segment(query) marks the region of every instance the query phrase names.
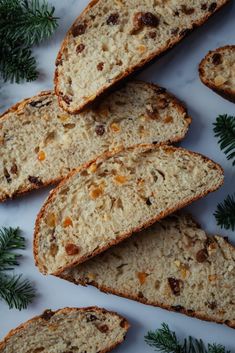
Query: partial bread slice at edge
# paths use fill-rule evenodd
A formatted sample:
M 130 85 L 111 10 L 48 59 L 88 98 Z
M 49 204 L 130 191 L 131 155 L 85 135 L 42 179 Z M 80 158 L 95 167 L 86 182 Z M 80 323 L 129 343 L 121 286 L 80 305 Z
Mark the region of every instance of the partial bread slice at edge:
M 234 103 L 235 103 L 235 45 L 226 45 L 228 46 L 221 47 L 215 50 L 209 52 L 206 56 L 201 62 L 199 66 L 199 72 L 201 81 L 215 92 L 224 98 Z
M 111 350 L 121 343 L 125 338 L 129 325 L 126 319 L 114 312 L 109 311 L 96 307 L 90 307 L 86 308 L 66 308 L 55 311 L 47 310 L 40 316 L 35 317 L 11 331 L 0 344 L 0 353 L 10 353 L 43 352 L 50 353 L 57 348 L 60 352 L 64 351 L 68 352 L 75 353 L 82 347 L 84 351 L 105 353 Z
M 235 303 L 233 299 L 235 284 L 235 248 L 223 238 L 218 236 L 210 237 L 200 228 L 190 216 L 183 214 L 174 214 L 168 217 L 129 239 L 86 262 L 65 271 L 58 276 L 77 284 L 94 286 L 105 292 L 121 296 L 147 304 L 178 312 L 204 320 L 225 324 L 235 329 Z
M 53 92 L 44 92 L 34 97 L 24 100 L 11 108 L 0 117 L 0 154 L 2 158 L 0 165 L 0 201 L 58 182 L 64 178 L 70 171 L 89 161 L 93 160 L 108 150 L 114 150 L 121 147 L 129 147 L 133 145 L 152 143 L 173 143 L 182 140 L 187 133 L 191 120 L 184 105 L 163 88 L 156 85 L 140 81 L 131 81 L 108 96 L 96 106 L 77 115 L 70 115 L 66 113 L 59 107 L 57 98 Z
M 219 0 L 210 3 L 200 0 L 179 3 L 173 0 L 168 0 L 166 4 L 162 2 L 144 3 L 140 0 L 132 1 L 92 0 L 76 20 L 67 33 L 58 54 L 54 79 L 55 85 L 55 90 L 62 108 L 71 113 L 76 113 L 82 110 L 85 106 L 93 101 L 100 95 L 115 84 L 146 64 L 151 60 L 165 52 L 181 41 L 184 37 L 194 29 L 202 25 L 215 13 L 227 4 L 230 0 Z
M 130 236 L 135 232 L 147 227 L 156 221 L 219 188 L 223 182 L 223 172 L 220 166 L 203 156 L 183 149 L 165 146 L 146 145 L 123 150 L 116 154 L 108 154 L 90 165 L 85 166 L 71 173 L 56 189 L 52 191 L 48 199 L 44 204 L 36 220 L 34 236 L 34 252 L 35 262 L 41 272 L 45 274 L 58 274 L 71 266 L 85 261 Z

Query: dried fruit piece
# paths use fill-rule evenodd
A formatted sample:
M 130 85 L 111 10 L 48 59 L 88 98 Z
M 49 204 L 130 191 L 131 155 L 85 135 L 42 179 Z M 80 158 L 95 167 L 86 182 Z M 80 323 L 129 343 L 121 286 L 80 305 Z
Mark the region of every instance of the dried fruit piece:
M 106 333 L 110 330 L 109 329 L 108 325 L 104 324 L 105 325 L 98 325 L 96 326 L 98 330 L 102 333 Z
M 182 12 L 187 15 L 190 15 L 194 13 L 195 11 L 195 9 L 194 8 L 190 8 L 185 5 L 182 5 L 181 8 Z
M 215 11 L 217 7 L 217 3 L 215 2 L 214 2 L 209 6 L 208 11 L 210 12 L 214 12 Z
M 71 98 L 67 95 L 65 95 L 62 97 L 64 101 L 68 104 L 70 104 L 72 100 L 72 98 Z
M 140 283 L 142 285 L 145 283 L 148 276 L 148 274 L 144 272 L 139 272 L 138 274 L 137 272 L 137 276 Z
M 63 227 L 66 228 L 70 226 L 73 226 L 73 223 L 70 217 L 66 217 L 63 222 Z
M 80 44 L 76 47 L 76 51 L 78 55 L 80 53 L 85 49 L 85 45 L 81 43 L 82 44 Z
M 103 188 L 101 187 L 95 187 L 97 188 L 93 188 L 90 192 L 89 194 L 90 198 L 94 200 L 101 196 L 103 193 Z
M 168 116 L 164 118 L 164 121 L 167 125 L 168 124 L 173 122 L 173 120 L 172 116 Z
M 157 34 L 157 32 L 156 32 L 151 31 L 151 33 L 150 31 L 148 35 L 151 39 L 155 39 Z
M 88 314 L 86 318 L 87 322 L 93 322 L 99 319 L 95 316 L 96 315 L 90 314 L 89 315 Z
M 40 178 L 34 176 L 30 176 L 28 177 L 29 183 L 30 181 L 33 185 L 34 184 L 39 187 L 44 185 L 43 184 L 43 183 L 40 179 Z
M 38 156 L 37 157 L 39 161 L 41 161 L 45 160 L 46 156 L 44 151 L 39 151 Z
M 181 283 L 183 283 L 179 280 L 175 278 L 168 278 L 168 283 L 172 291 L 172 292 L 175 296 L 179 296 L 180 295 L 181 287 Z
M 97 70 L 100 71 L 102 71 L 104 67 L 104 62 L 100 62 L 97 66 Z
M 101 125 L 97 125 L 95 128 L 95 131 L 98 136 L 102 136 L 105 132 L 105 128 L 104 125 L 100 124 Z
M 218 278 L 219 277 L 215 274 L 211 275 L 209 275 L 208 278 L 210 282 L 213 282 L 217 280 Z
M 47 321 L 49 321 L 54 314 L 54 312 L 53 312 L 49 309 L 47 310 L 45 310 L 41 316 L 41 318 Z
M 85 23 L 84 24 L 80 24 L 76 25 L 72 28 L 72 33 L 73 37 L 74 37 L 84 34 L 86 30 L 86 26 L 87 27 Z
M 96 163 L 93 163 L 93 165 L 92 163 L 88 169 L 89 172 L 91 173 L 95 173 L 97 169 L 97 167 Z
M 119 15 L 118 13 L 114 13 L 112 14 L 108 17 L 107 22 L 106 20 L 107 25 L 117 25 L 119 22 Z
M 206 249 L 202 249 L 198 251 L 196 255 L 196 260 L 200 263 L 202 263 L 206 261 L 208 257 L 208 253 Z
M 120 128 L 119 124 L 115 123 L 112 123 L 110 126 L 110 127 L 112 131 L 117 133 L 120 132 L 121 129 Z
M 118 175 L 114 177 L 114 180 L 116 184 L 118 184 L 122 185 L 126 183 L 127 182 L 127 178 L 126 176 Z
M 147 48 L 146 46 L 142 45 L 141 45 L 137 48 L 140 53 L 142 53 L 146 52 Z
M 76 255 L 80 252 L 80 250 L 78 246 L 72 243 L 68 243 L 67 245 L 66 243 L 65 250 L 67 254 L 67 255 L 71 256 Z
M 59 115 L 58 118 L 59 120 L 60 118 L 61 122 L 64 122 L 70 118 L 70 116 L 65 114 L 61 115 Z
M 46 223 L 49 227 L 54 228 L 56 225 L 56 219 L 57 221 L 55 213 L 49 213 L 46 219 Z
M 218 65 L 222 63 L 222 55 L 218 53 L 215 53 L 212 57 L 212 62 L 214 65 Z
M 210 302 L 208 302 L 207 305 L 211 310 L 213 310 L 217 308 L 217 303 L 214 301 Z
M 135 14 L 133 18 L 133 24 L 134 28 L 131 32 L 131 34 L 133 34 L 144 27 L 144 26 L 153 27 L 157 27 L 159 24 L 159 18 L 150 12 L 142 13 L 144 12 L 139 12 Z

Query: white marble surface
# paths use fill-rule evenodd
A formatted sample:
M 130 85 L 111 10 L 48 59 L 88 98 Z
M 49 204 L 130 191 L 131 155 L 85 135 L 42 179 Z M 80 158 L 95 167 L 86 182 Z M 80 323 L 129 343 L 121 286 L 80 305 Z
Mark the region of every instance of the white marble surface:
M 132 327 L 124 344 L 118 348 L 116 352 L 134 353 L 153 352 L 144 342 L 143 336 L 148 330 L 157 328 L 164 321 L 181 336 L 190 334 L 204 339 L 211 342 L 220 342 L 235 352 L 235 331 L 226 327 L 189 318 L 182 315 L 143 305 L 132 301 L 101 293 L 92 287 L 86 288 L 78 287 L 55 278 L 42 276 L 35 267 L 32 254 L 32 238 L 34 222 L 36 215 L 48 193 L 48 189 L 0 205 L 0 225 L 20 226 L 27 241 L 27 250 L 23 252 L 23 256 L 18 271 L 23 272 L 25 276 L 32 280 L 38 292 L 38 296 L 28 310 L 23 311 L 9 310 L 4 303 L 0 301 L 0 339 L 4 336 L 10 329 L 48 308 L 54 309 L 66 306 L 80 306 L 99 305 L 119 312 L 124 315 L 130 320 Z M 225 184 L 219 191 L 192 205 L 189 209 L 208 232 L 226 235 L 235 243 L 235 233 L 222 231 L 217 227 L 213 215 L 214 211 L 218 202 L 223 200 L 227 193 L 235 191 L 234 175 L 235 170 L 218 147 L 216 139 L 213 137 L 212 124 L 219 113 L 235 114 L 235 105 L 226 101 L 201 84 L 197 70 L 198 64 L 207 51 L 222 45 L 235 43 L 235 3 L 233 2 L 201 28 L 197 30 L 169 53 L 148 67 L 139 74 L 140 78 L 157 83 L 167 88 L 177 95 L 180 99 L 186 102 L 193 120 L 190 132 L 182 145 L 192 150 L 200 152 L 210 157 L 221 164 L 225 170 Z M 41 90 L 49 89 L 53 87 L 52 83 L 55 58 L 64 34 L 72 22 L 89 1 L 83 0 L 72 0 L 62 1 L 50 0 L 56 7 L 56 15 L 60 17 L 58 30 L 52 39 L 38 47 L 34 50 L 40 72 L 40 77 L 36 82 L 17 85 L 5 84 L 0 86 L 0 107 L 2 111 L 19 100 L 37 93 Z

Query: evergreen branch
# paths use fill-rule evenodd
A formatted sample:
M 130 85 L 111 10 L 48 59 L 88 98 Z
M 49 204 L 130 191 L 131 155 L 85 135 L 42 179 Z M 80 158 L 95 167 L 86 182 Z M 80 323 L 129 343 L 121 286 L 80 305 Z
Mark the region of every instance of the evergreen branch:
M 231 353 L 225 349 L 222 345 L 212 344 L 213 345 L 208 344 L 208 348 L 206 349 L 204 344 L 202 340 L 198 340 L 191 337 L 185 339 L 182 344 L 177 338 L 175 332 L 171 331 L 167 324 L 163 323 L 161 328 L 154 332 L 150 331 L 145 337 L 145 342 L 152 347 L 157 351 L 160 351 L 166 353 Z
M 222 228 L 235 230 L 235 195 L 232 196 L 228 195 L 224 202 L 219 204 L 215 213 L 215 217 L 217 221 L 217 224 Z
M 53 16 L 55 9 L 54 7 L 51 7 L 43 1 L 41 5 L 39 0 L 33 0 L 29 1 L 22 1 L 21 12 L 15 20 L 9 23 L 9 20 L 5 20 L 1 27 L 0 34 L 1 37 L 1 32 L 4 33 L 5 40 L 9 42 L 20 42 L 24 44 L 24 46 L 31 46 L 39 43 L 43 40 L 50 37 L 53 33 L 57 26 L 57 18 Z
M 0 40 L 1 44 L 0 51 L 0 77 L 5 81 L 17 82 L 18 84 L 21 80 L 34 81 L 38 76 L 36 68 L 36 62 L 31 53 L 30 47 L 41 42 L 44 39 L 49 38 L 57 27 L 57 19 L 54 15 L 55 8 L 47 4 L 45 0 L 0 0 Z
M 2 275 L 0 277 L 0 297 L 4 300 L 5 300 L 8 305 L 10 309 L 15 308 L 19 310 L 21 310 L 27 308 L 28 304 L 32 302 L 32 301 L 35 296 L 35 291 L 29 282 L 29 281 L 22 279 L 22 275 L 14 275 L 10 276 Z
M 7 228 L 3 227 L 0 231 L 0 271 L 12 269 L 12 265 L 13 266 L 19 265 L 18 264 L 17 258 L 21 255 L 11 252 L 11 251 L 17 249 L 24 249 L 25 247 L 25 241 L 23 237 L 21 237 L 19 228 Z
M 235 117 L 226 115 L 221 115 L 219 116 L 218 116 L 215 123 L 214 124 L 214 129 L 215 137 L 218 137 L 221 150 L 226 154 L 228 160 L 233 160 L 233 165 L 235 165 Z

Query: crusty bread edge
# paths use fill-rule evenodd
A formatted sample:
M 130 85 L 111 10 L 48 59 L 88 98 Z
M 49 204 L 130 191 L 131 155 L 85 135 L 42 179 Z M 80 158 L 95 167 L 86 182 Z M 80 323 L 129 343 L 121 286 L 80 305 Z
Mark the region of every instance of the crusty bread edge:
M 235 45 L 228 45 L 209 51 L 205 57 L 201 62 L 199 65 L 199 75 L 202 82 L 204 84 L 211 89 L 216 93 L 223 97 L 223 98 L 235 103 L 235 90 L 229 89 L 223 89 L 219 87 L 218 87 L 209 80 L 207 80 L 204 68 L 207 61 L 211 56 L 213 54 L 219 53 L 222 52 L 227 49 L 233 49 L 235 52 Z
M 156 84 L 150 83 L 140 80 L 133 80 L 132 82 L 136 83 L 136 84 L 140 83 L 152 88 L 155 91 L 162 88 L 165 90 L 163 94 L 168 96 L 171 100 L 177 110 L 183 114 L 185 114 L 184 120 L 185 122 L 185 129 L 182 135 L 177 137 L 173 137 L 168 141 L 162 142 L 157 145 L 175 143 L 182 141 L 185 137 L 188 132 L 190 125 L 192 121 L 191 117 L 188 115 L 188 111 L 184 103 L 175 96 L 170 92 L 164 88 L 159 86 Z M 38 99 L 41 97 L 48 95 L 55 95 L 54 91 L 43 91 L 36 95 L 30 98 L 27 98 L 17 103 L 11 107 L 0 116 L 0 122 L 8 119 L 8 113 L 17 113 L 17 111 L 22 109 L 28 104 L 33 101 Z M 60 177 L 55 179 L 51 179 L 45 182 L 40 186 L 35 185 L 37 184 L 32 184 L 31 186 L 20 189 L 12 195 L 6 194 L 0 198 L 0 203 L 17 197 L 27 193 L 31 191 L 39 189 L 55 184 L 59 183 L 64 177 Z M 97 155 L 94 159 L 88 162 L 92 162 L 101 156 Z M 158 95 L 156 91 L 156 98 Z
M 224 324 L 232 328 L 235 328 L 235 322 L 229 321 L 217 320 L 213 319 L 206 315 L 201 314 L 191 310 L 187 310 L 187 309 L 182 307 L 177 309 L 177 306 L 175 306 L 165 305 L 160 302 L 151 302 L 144 298 L 140 298 L 134 295 L 131 295 L 125 292 L 124 292 L 113 290 L 111 288 L 103 286 L 99 286 L 97 282 L 93 281 L 88 284 L 84 281 L 80 280 L 76 281 L 71 277 L 62 273 L 62 274 L 56 276 L 62 279 L 70 282 L 77 285 L 81 285 L 86 287 L 89 285 L 96 287 L 96 288 L 105 293 L 111 294 L 139 302 L 143 304 L 161 308 L 162 309 L 179 313 L 195 318 L 206 321 L 210 322 L 214 322 L 218 324 Z
M 142 67 L 153 59 L 166 51 L 170 49 L 181 41 L 185 37 L 196 28 L 202 26 L 214 14 L 226 5 L 231 0 L 220 0 L 224 2 L 219 6 L 217 6 L 215 10 L 209 14 L 207 13 L 202 19 L 197 21 L 193 23 L 190 29 L 186 29 L 185 33 L 179 34 L 176 36 L 172 37 L 171 41 L 163 47 L 157 50 L 146 58 L 141 60 L 141 62 L 136 65 L 131 67 L 127 70 L 115 78 L 113 82 L 106 84 L 101 88 L 95 94 L 89 98 L 84 102 L 77 106 L 77 108 L 71 109 L 68 104 L 64 101 L 60 94 L 58 85 L 59 81 L 59 76 L 57 68 L 55 70 L 54 78 L 55 92 L 58 98 L 59 104 L 64 110 L 68 112 L 73 114 L 78 113 L 99 96 L 109 88 L 135 71 Z M 81 18 L 93 7 L 101 0 L 92 0 L 88 5 L 76 19 L 68 31 L 63 41 L 59 52 L 57 56 L 56 62 L 61 60 L 63 51 L 67 44 L 68 40 L 68 35 L 76 22 Z
M 91 258 L 106 250 L 110 247 L 119 243 L 125 239 L 129 237 L 134 233 L 138 232 L 150 226 L 157 221 L 180 209 L 205 196 L 211 192 L 215 191 L 224 183 L 224 178 L 222 178 L 220 183 L 213 188 L 209 189 L 205 192 L 187 201 L 182 202 L 177 205 L 179 206 L 172 207 L 162 212 L 157 216 L 133 229 L 120 235 L 117 239 L 111 241 L 101 248 L 95 251 L 88 255 L 82 257 L 61 268 L 57 271 L 50 274 L 57 275 L 61 274 L 65 270 L 80 263 L 84 262 L 90 258 Z M 39 232 L 40 222 L 44 215 L 47 209 L 48 205 L 56 198 L 57 194 L 63 186 L 74 175 L 84 169 L 88 168 L 91 163 L 88 163 L 82 166 L 81 166 L 68 174 L 56 188 L 52 190 L 49 196 L 45 202 L 37 216 L 34 231 L 33 249 L 35 264 L 43 274 L 48 274 L 43 270 L 43 266 L 40 262 L 38 254 L 39 242 L 40 233 Z M 180 150 L 191 156 L 195 155 L 200 157 L 207 163 L 211 164 L 220 172 L 221 176 L 224 176 L 224 172 L 221 166 L 208 158 L 204 156 L 199 153 L 192 152 L 180 147 L 176 147 L 165 145 L 160 146 L 151 144 L 144 145 L 139 145 L 125 149 L 131 151 L 134 149 L 142 149 L 143 147 L 147 149 L 155 149 L 160 147 L 169 151 L 175 151 Z M 114 151 L 109 151 L 102 155 L 101 159 L 102 161 L 107 159 L 119 152 L 126 150 L 121 148 Z M 96 161 L 99 160 L 97 157 Z
M 107 309 L 96 307 L 98 306 L 92 306 L 94 307 L 74 308 L 70 308 L 68 307 L 54 311 L 49 310 L 52 314 L 53 317 L 56 314 L 69 314 L 75 311 L 76 312 L 80 312 L 93 311 L 97 313 L 110 314 L 113 316 L 117 316 L 121 321 L 123 325 L 123 327 L 122 328 L 126 330 L 126 334 L 131 325 L 129 323 L 124 317 L 113 311 L 105 310 Z M 4 338 L 0 343 L 0 350 L 4 349 L 5 348 L 8 341 L 11 337 L 18 333 L 23 329 L 27 329 L 27 326 L 33 322 L 40 320 L 45 320 L 43 317 L 44 312 L 42 314 L 34 317 L 23 323 L 14 329 L 11 330 Z M 106 349 L 102 351 L 100 351 L 100 353 L 104 353 L 108 352 L 113 349 L 120 344 L 125 340 L 125 335 L 124 338 L 118 342 Z

